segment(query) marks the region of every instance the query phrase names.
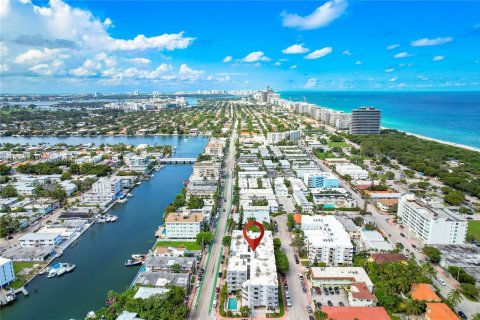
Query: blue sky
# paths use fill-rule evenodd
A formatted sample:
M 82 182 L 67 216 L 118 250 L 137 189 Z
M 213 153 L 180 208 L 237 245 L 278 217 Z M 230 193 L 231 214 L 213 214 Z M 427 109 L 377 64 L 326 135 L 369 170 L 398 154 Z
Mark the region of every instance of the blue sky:
M 352 1 L 341 0 L 323 1 L 229 1 L 195 2 L 177 1 L 53 1 L 3 0 L 0 5 L 1 33 L 0 53 L 1 93 L 110 92 L 138 90 L 145 92 L 156 90 L 164 92 L 200 89 L 237 89 L 260 88 L 268 84 L 280 90 L 480 90 L 480 2 Z

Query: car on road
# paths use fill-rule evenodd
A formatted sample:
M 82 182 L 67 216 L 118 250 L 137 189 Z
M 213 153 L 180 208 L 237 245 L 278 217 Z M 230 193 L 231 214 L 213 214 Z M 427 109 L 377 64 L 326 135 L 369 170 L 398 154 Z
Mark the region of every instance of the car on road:
M 401 236 L 404 237 L 405 237 L 405 234 L 404 233 L 400 233 Z
M 459 317 L 465 320 L 468 319 L 465 313 L 461 311 L 458 311 L 458 315 L 461 316 Z
M 328 306 L 333 306 L 333 304 L 329 299 L 327 302 Z
M 309 316 L 309 320 L 315 320 L 315 317 L 311 315 Z
M 440 278 L 439 277 L 438 281 L 442 286 L 446 286 L 446 284 L 444 280 Z
M 307 306 L 306 308 L 308 312 L 309 313 L 313 313 L 313 311 L 311 307 L 312 306 Z

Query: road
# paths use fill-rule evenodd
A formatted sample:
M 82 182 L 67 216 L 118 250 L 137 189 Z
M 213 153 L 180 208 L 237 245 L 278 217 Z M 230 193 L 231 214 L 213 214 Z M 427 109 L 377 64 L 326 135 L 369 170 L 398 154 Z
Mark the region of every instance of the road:
M 294 255 L 295 253 L 291 244 L 291 239 L 287 227 L 287 215 L 281 215 L 272 219 L 278 222 L 278 230 L 277 237 L 281 240 L 282 246 L 285 250 L 285 254 L 287 255 L 290 267 L 288 273 L 286 274 L 288 287 L 292 303 L 292 307 L 287 308 L 288 310 L 288 319 L 308 319 L 308 315 L 305 307 L 308 305 L 307 295 L 303 293 L 299 277 L 299 265 L 295 264 Z
M 234 183 L 235 151 L 235 142 L 237 138 L 237 130 L 236 132 L 237 123 L 235 123 L 230 140 L 228 154 L 225 162 L 226 164 L 226 176 L 224 197 L 227 201 L 223 203 L 221 210 L 213 243 L 210 251 L 210 255 L 207 259 L 207 264 L 205 267 L 204 278 L 201 290 L 198 291 L 200 295 L 193 309 L 190 314 L 189 319 L 200 319 L 198 320 L 212 319 L 211 313 L 212 311 L 211 305 L 214 292 L 217 283 L 219 262 L 223 248 L 222 244 L 222 240 L 226 233 L 226 228 L 228 216 L 232 206 L 232 195 Z

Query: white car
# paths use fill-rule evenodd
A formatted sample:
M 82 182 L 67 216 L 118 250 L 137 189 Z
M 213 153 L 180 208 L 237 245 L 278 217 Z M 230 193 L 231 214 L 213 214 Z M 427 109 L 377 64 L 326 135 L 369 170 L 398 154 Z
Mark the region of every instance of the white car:
M 290 307 L 292 306 L 291 300 L 289 299 L 287 299 L 287 306 Z
M 442 286 L 446 286 L 446 284 L 444 280 L 440 278 L 439 277 L 438 281 Z
M 216 300 L 213 300 L 213 307 L 216 308 L 218 303 L 218 300 L 214 299 Z

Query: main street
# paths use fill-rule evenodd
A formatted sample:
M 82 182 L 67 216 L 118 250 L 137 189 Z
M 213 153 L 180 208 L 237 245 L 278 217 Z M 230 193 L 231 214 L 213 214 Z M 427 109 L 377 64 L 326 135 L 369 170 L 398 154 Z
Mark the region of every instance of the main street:
M 285 214 L 272 219 L 278 222 L 278 232 L 277 237 L 281 240 L 282 246 L 288 259 L 289 265 L 289 270 L 286 275 L 288 288 L 292 303 L 292 307 L 288 307 L 288 319 L 309 319 L 306 311 L 306 307 L 309 303 L 307 299 L 307 295 L 303 293 L 299 277 L 300 268 L 295 262 L 294 257 L 295 253 L 291 244 L 291 238 L 287 228 L 287 217 Z M 282 294 L 280 291 L 278 295 Z
M 226 228 L 228 217 L 232 207 L 232 195 L 234 183 L 235 151 L 235 144 L 237 137 L 237 122 L 232 128 L 232 134 L 230 138 L 229 149 L 225 162 L 225 178 L 224 201 L 220 211 L 219 218 L 214 239 L 210 249 L 210 255 L 207 259 L 202 286 L 198 291 L 197 300 L 190 314 L 189 319 L 197 319 L 202 320 L 215 318 L 211 316 L 213 308 L 211 307 L 215 286 L 219 285 L 218 272 L 218 268 L 223 248 L 222 244 L 222 240 L 226 233 Z

